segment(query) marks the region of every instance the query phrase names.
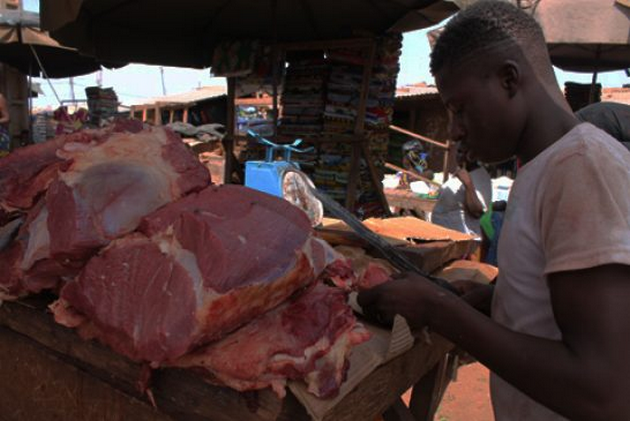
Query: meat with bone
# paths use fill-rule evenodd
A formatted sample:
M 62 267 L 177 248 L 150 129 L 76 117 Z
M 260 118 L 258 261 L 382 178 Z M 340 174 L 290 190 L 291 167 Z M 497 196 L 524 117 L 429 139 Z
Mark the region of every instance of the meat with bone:
M 137 232 L 114 241 L 98 255 L 92 258 L 75 281 L 67 283 L 61 291 L 62 308 L 69 306 L 96 326 L 100 340 L 133 359 L 159 363 L 176 359 L 196 346 L 221 337 L 263 313 L 277 306 L 297 291 L 313 282 L 326 266 L 327 244 L 312 237 L 310 223 L 303 212 L 284 200 L 240 186 L 227 185 L 210 187 L 167 205 L 145 218 Z M 63 316 L 57 319 L 63 324 Z
M 190 192 L 204 188 L 210 183 L 209 173 L 186 149 L 179 138 L 171 132 L 162 128 L 153 128 L 137 131 L 138 127 L 128 124 L 100 130 L 89 130 L 23 149 L 0 162 L 0 174 L 7 175 L 7 186 L 0 190 L 0 206 L 10 210 L 20 209 L 28 213 L 26 220 L 12 245 L 0 253 L 0 267 L 6 275 L 0 281 L 0 296 L 5 299 L 53 287 L 62 276 L 73 276 L 89 257 L 112 240 L 135 230 L 143 217 L 160 207 Z M 11 185 L 16 182 L 26 182 L 33 187 L 23 189 Z M 20 167 L 27 169 L 23 175 L 19 171 Z
M 345 294 L 341 290 L 318 283 L 303 293 L 287 301 L 277 308 L 261 316 L 224 339 L 183 357 L 176 362 L 174 366 L 201 368 L 208 374 L 211 381 L 242 391 L 271 387 L 282 398 L 285 394 L 285 386 L 288 379 L 305 379 L 310 392 L 321 398 L 330 398 L 335 396 L 344 380 L 348 365 L 346 357 L 351 347 L 369 339 L 369 332 L 359 325 L 346 302 Z

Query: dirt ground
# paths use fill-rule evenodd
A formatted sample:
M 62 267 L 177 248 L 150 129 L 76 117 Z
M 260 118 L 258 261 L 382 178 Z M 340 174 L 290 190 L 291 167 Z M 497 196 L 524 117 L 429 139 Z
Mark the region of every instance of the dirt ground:
M 457 377 L 457 381 L 449 384 L 435 417 L 434 421 L 490 421 L 494 420 L 493 412 L 490 401 L 489 386 L 489 369 L 478 363 L 465 366 L 459 368 Z
M 461 367 L 458 372 L 457 381 L 450 383 L 438 408 L 434 421 L 493 421 L 494 417 L 490 401 L 489 388 L 489 370 L 478 362 Z M 411 392 L 408 392 L 403 396 L 403 400 L 408 404 Z

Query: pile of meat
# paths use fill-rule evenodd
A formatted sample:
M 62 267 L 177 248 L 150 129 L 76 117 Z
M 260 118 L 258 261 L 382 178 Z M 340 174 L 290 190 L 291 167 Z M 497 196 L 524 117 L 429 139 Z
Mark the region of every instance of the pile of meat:
M 159 366 L 193 367 L 205 373 L 210 380 L 242 391 L 271 387 L 282 397 L 287 379 L 304 379 L 315 396 L 334 397 L 345 377 L 350 349 L 370 337 L 348 308 L 344 291 L 321 283 L 327 267 L 338 265 L 340 255 L 314 236 L 305 213 L 285 201 L 241 186 L 212 186 L 208 172 L 185 147 L 178 136 L 168 129 L 143 127 L 139 122 L 124 121 L 103 129 L 84 131 L 16 151 L 0 163 L 0 299 L 13 299 L 44 290 L 54 290 L 60 298 L 51 306 L 57 322 L 76 329 L 84 338 L 95 338 L 129 358 Z

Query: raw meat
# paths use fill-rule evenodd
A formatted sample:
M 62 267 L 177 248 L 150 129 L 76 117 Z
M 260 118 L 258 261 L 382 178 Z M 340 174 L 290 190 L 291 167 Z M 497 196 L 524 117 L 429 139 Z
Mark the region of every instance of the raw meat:
M 100 340 L 133 359 L 150 361 L 157 364 L 178 358 L 196 346 L 221 337 L 263 313 L 277 306 L 298 290 L 312 283 L 325 268 L 330 246 L 313 237 L 309 221 L 304 213 L 284 200 L 240 186 L 227 185 L 210 187 L 165 206 L 147 217 L 136 233 L 115 240 L 98 255 L 92 258 L 75 281 L 67 283 L 61 292 L 62 299 L 96 326 Z
M 56 177 L 59 170 L 63 170 L 69 162 L 62 157 L 58 155 L 58 151 L 67 143 L 86 144 L 103 141 L 107 139 L 108 134 L 121 132 L 138 133 L 144 128 L 141 122 L 132 120 L 122 120 L 107 129 L 95 130 L 87 130 L 57 137 L 46 142 L 18 149 L 0 161 L 0 210 L 7 212 L 18 210 L 29 210 L 35 203 L 39 195 L 47 189 L 49 185 Z
M 110 241 L 134 230 L 144 216 L 191 191 L 201 189 L 209 183 L 209 173 L 185 148 L 180 139 L 172 131 L 161 128 L 152 128 L 136 134 L 113 133 L 98 145 L 67 144 L 57 153 L 72 163 L 68 170 L 60 173 L 58 179 L 52 183 L 46 195 L 46 205 L 48 209 L 48 227 L 51 233 L 50 252 L 54 258 L 81 260 Z
M 87 130 L 22 149 L 0 161 L 0 175 L 8 177 L 0 189 L 0 206 L 9 211 L 28 212 L 25 222 L 12 244 L 0 252 L 0 269 L 5 276 L 0 280 L 0 298 L 7 299 L 54 287 L 63 277 L 72 277 L 94 253 L 114 239 L 135 230 L 143 217 L 160 207 L 192 191 L 200 190 L 210 183 L 209 173 L 185 147 L 179 138 L 170 131 L 162 128 L 142 128 L 142 124 L 128 122 L 117 124 L 107 129 Z M 19 187 L 23 182 L 30 186 L 25 189 Z
M 367 254 L 365 250 L 360 248 L 347 246 L 339 246 L 335 248 L 335 252 L 340 253 L 343 257 L 327 267 L 326 271 L 326 275 L 336 286 L 345 290 L 367 290 L 390 280 L 392 276 L 396 271 L 386 260 L 373 257 Z
M 239 186 L 211 186 L 208 171 L 185 148 L 180 139 L 164 128 L 143 128 L 141 124 L 124 121 L 106 129 L 87 130 L 22 150 L 0 161 L 0 299 L 11 299 L 50 288 L 61 296 L 51 307 L 57 322 L 75 329 L 85 339 L 97 339 L 134 360 L 149 362 L 153 366 L 190 363 L 198 369 L 209 370 L 222 383 L 243 391 L 271 386 L 282 396 L 287 379 L 304 379 L 312 392 L 321 397 L 335 396 L 348 368 L 347 356 L 351 347 L 370 336 L 355 320 L 341 290 L 322 286 L 316 281 L 329 264 L 338 264 L 342 256 L 314 235 L 305 213 L 284 200 Z M 218 365 L 198 365 L 195 358 L 209 352 Z
M 352 347 L 369 339 L 369 332 L 357 323 L 352 311 L 346 304 L 346 296 L 341 290 L 317 283 L 314 287 L 258 318 L 224 339 L 179 359 L 174 366 L 203 368 L 211 381 L 242 391 L 271 387 L 282 398 L 285 394 L 285 386 L 288 379 L 305 379 L 310 392 L 321 398 L 330 398 L 336 395 L 348 369 L 347 355 Z

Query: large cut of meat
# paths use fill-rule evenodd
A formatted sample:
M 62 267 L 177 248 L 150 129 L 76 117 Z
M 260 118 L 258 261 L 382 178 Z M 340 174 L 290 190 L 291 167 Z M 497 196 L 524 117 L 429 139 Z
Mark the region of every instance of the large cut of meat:
M 58 151 L 67 143 L 82 144 L 99 143 L 107 139 L 110 133 L 137 133 L 143 130 L 143 126 L 141 122 L 133 120 L 123 120 L 106 129 L 96 130 L 86 130 L 71 134 L 59 136 L 46 142 L 17 149 L 0 161 L 0 209 L 5 212 L 31 209 L 40 194 L 46 190 L 51 182 L 56 179 L 57 173 L 67 167 L 70 162 L 58 155 Z
M 51 307 L 57 322 L 77 330 L 83 338 L 94 338 L 127 357 L 152 364 L 194 367 L 221 384 L 243 391 L 271 387 L 282 397 L 287 379 L 304 379 L 313 393 L 321 397 L 334 396 L 345 377 L 350 348 L 370 336 L 355 320 L 342 290 L 322 285 L 319 281 L 326 268 L 344 258 L 327 244 L 314 236 L 306 213 L 284 200 L 240 186 L 212 186 L 208 170 L 189 152 L 179 138 L 166 128 L 148 128 L 137 122 L 122 122 L 107 128 L 83 131 L 19 150 L 0 162 L 0 300 L 11 299 L 50 288 L 61 296 Z
M 210 183 L 209 173 L 185 147 L 179 138 L 170 131 L 162 128 L 144 128 L 132 123 L 114 125 L 109 129 L 88 130 L 22 149 L 0 161 L 0 175 L 6 176 L 0 189 L 0 206 L 7 211 L 27 212 L 26 219 L 12 244 L 0 252 L 0 271 L 5 275 L 0 281 L 0 298 L 9 298 L 54 287 L 61 278 L 74 276 L 83 265 L 93 254 L 113 240 L 134 231 L 144 216 L 192 191 L 198 191 Z M 20 188 L 24 182 L 29 188 Z
M 284 396 L 287 379 L 305 379 L 310 392 L 321 398 L 329 398 L 336 395 L 347 371 L 347 355 L 351 347 L 367 340 L 370 334 L 361 326 L 357 324 L 351 309 L 347 306 L 345 294 L 339 288 L 332 288 L 318 283 L 313 287 L 253 321 L 227 337 L 178 360 L 175 366 L 200 368 L 206 371 L 212 381 L 229 386 L 240 391 L 272 387 L 280 397 Z
M 114 241 L 90 261 L 75 281 L 67 283 L 60 293 L 64 303 L 59 308 L 70 308 L 90 321 L 100 340 L 133 359 L 159 363 L 176 359 L 198 345 L 220 338 L 247 322 L 280 304 L 297 291 L 312 283 L 325 268 L 330 247 L 326 243 L 313 238 L 309 220 L 303 212 L 284 200 L 240 186 L 212 186 L 167 205 L 145 218 L 137 232 Z M 65 312 L 59 312 L 58 322 L 74 326 L 64 318 Z

